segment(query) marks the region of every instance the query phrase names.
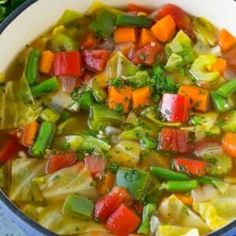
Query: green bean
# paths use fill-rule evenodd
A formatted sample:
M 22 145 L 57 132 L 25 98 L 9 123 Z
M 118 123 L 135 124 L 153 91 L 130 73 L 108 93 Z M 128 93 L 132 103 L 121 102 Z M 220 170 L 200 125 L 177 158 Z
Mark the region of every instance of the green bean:
M 196 180 L 188 180 L 184 181 L 169 181 L 165 183 L 164 182 L 160 188 L 165 190 L 169 192 L 188 192 L 192 190 L 197 188 L 198 186 L 198 181 Z
M 32 94 L 34 97 L 38 97 L 57 90 L 59 86 L 59 83 L 56 77 L 52 77 L 52 78 L 46 80 L 37 85 L 32 86 L 31 89 Z
M 54 123 L 55 122 L 59 120 L 60 118 L 60 114 L 48 108 L 44 109 L 40 114 L 40 117 L 43 121 L 50 122 Z
M 230 110 L 230 106 L 227 100 L 216 92 L 214 91 L 215 92 L 211 92 L 211 97 L 215 108 L 218 112 L 222 113 L 227 111 Z
M 233 79 L 223 84 L 217 91 L 218 94 L 225 98 L 229 97 L 230 95 L 236 91 L 236 78 Z
M 40 127 L 39 132 L 37 136 L 36 141 L 31 149 L 31 154 L 36 157 L 44 155 L 45 153 L 46 148 L 50 145 L 52 138 L 54 134 L 55 128 L 55 124 L 54 124 L 50 122 L 43 122 Z
M 40 51 L 37 49 L 33 49 L 28 56 L 25 72 L 25 75 L 27 80 L 30 85 L 32 85 L 36 83 L 38 78 L 38 67 L 40 55 Z
M 128 26 L 145 27 L 150 27 L 152 23 L 152 20 L 144 16 L 138 16 L 122 15 L 118 15 L 116 19 L 116 26 Z
M 154 166 L 150 167 L 151 172 L 158 177 L 165 180 L 187 180 L 191 178 L 187 175 L 183 173 L 179 173 L 171 170 L 159 167 L 155 167 Z
M 78 101 L 80 108 L 85 109 L 89 109 L 93 102 L 93 96 L 91 92 L 89 91 L 85 91 L 87 92 L 83 92 L 80 96 L 78 100 Z

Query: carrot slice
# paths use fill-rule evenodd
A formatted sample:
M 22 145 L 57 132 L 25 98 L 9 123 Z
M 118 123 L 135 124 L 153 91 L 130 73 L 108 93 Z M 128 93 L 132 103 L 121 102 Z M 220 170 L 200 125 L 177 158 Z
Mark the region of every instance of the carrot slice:
M 133 108 L 136 108 L 147 105 L 150 103 L 151 92 L 149 87 L 142 87 L 144 88 L 139 88 L 133 91 L 132 96 Z
M 136 42 L 136 32 L 135 28 L 129 27 L 119 27 L 115 30 L 114 35 L 114 40 L 116 44 L 120 43 L 129 42 Z
M 221 47 L 222 51 L 226 51 L 230 49 L 235 45 L 236 45 L 236 37 L 235 37 L 229 32 L 225 29 L 222 29 L 219 33 L 218 39 L 220 47 Z
M 81 45 L 81 49 L 92 49 L 96 47 L 97 43 L 96 38 L 93 33 L 89 33 L 85 39 L 82 43 Z
M 109 109 L 113 110 L 118 108 L 120 105 L 123 110 L 124 113 L 128 112 L 132 95 L 132 88 L 128 86 L 125 86 L 120 88 L 113 86 L 112 85 L 109 89 L 108 94 L 108 101 Z
M 173 18 L 169 15 L 167 15 L 156 23 L 156 24 L 152 26 L 151 30 L 153 34 L 158 40 L 162 42 L 166 42 L 172 39 L 176 32 L 176 24 Z
M 179 89 L 178 94 L 185 96 L 189 98 L 190 102 L 192 108 L 198 111 L 205 112 L 209 109 L 209 91 L 205 89 L 200 88 L 195 86 L 185 85 L 181 85 Z
M 38 122 L 36 120 L 26 125 L 23 131 L 23 133 L 21 139 L 21 144 L 24 146 L 28 147 L 33 145 L 39 126 Z
M 102 195 L 106 194 L 107 193 L 113 188 L 115 180 L 114 175 L 110 172 L 108 172 L 108 174 L 107 172 L 101 182 L 98 183 L 98 192 Z
M 227 67 L 227 61 L 225 59 L 221 58 L 217 58 L 215 62 L 211 67 L 211 71 L 216 72 L 218 72 L 222 75 Z
M 188 195 L 179 193 L 175 193 L 176 197 L 182 201 L 185 205 L 187 205 L 191 206 L 193 203 L 193 197 L 192 199 L 191 195 Z
M 236 134 L 234 133 L 228 132 L 224 135 L 222 143 L 222 146 L 225 152 L 229 155 L 234 158 L 236 158 Z
M 149 43 L 157 41 L 156 40 L 156 39 L 150 31 L 144 28 L 143 27 L 140 34 L 139 43 L 139 47 L 142 47 Z
M 43 51 L 41 56 L 40 65 L 40 72 L 46 74 L 50 74 L 54 60 L 54 53 L 49 50 L 45 50 L 47 51 Z

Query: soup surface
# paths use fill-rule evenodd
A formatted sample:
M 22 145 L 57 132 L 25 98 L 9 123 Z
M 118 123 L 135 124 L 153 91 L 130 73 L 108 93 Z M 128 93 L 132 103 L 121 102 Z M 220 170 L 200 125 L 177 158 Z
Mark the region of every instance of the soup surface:
M 164 236 L 205 235 L 220 228 L 236 218 L 236 105 L 235 101 L 236 81 L 236 38 L 225 29 L 218 29 L 204 17 L 193 17 L 177 6 L 168 4 L 156 9 L 130 4 L 124 9 L 116 9 L 96 3 L 84 15 L 67 9 L 55 26 L 43 35 L 25 47 L 1 78 L 0 93 L 0 186 L 12 201 L 28 216 L 46 228 L 60 235 L 94 235 L 98 236 L 115 235 L 121 236 L 154 235 Z

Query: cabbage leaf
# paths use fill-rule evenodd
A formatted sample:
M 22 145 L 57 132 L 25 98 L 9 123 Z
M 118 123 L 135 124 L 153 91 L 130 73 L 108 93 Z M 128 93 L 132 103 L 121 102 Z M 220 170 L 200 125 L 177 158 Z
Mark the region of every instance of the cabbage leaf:
M 0 129 L 10 129 L 17 128 L 31 122 L 37 118 L 40 112 L 39 106 L 34 101 L 28 84 L 24 76 L 21 79 L 13 81 L 9 81 L 2 87 L 0 87 Z
M 11 172 L 11 182 L 9 191 L 9 195 L 10 199 L 14 201 L 27 202 L 42 202 L 43 198 L 38 187 L 32 180 L 36 177 L 41 176 L 44 174 L 45 168 L 45 161 L 40 160 L 31 158 L 17 158 L 19 159 L 15 159 L 12 163 Z
M 94 198 L 98 195 L 95 187 L 93 183 L 93 180 L 88 169 L 84 165 L 84 164 L 80 162 L 70 167 L 65 168 L 53 173 L 37 178 L 34 180 L 38 185 L 44 198 L 49 202 L 60 202 L 64 201 L 66 197 L 70 194 L 78 194 L 84 197 L 90 198 Z
M 194 228 L 183 227 L 170 225 L 162 225 L 158 227 L 158 235 L 161 236 L 199 236 L 199 234 L 198 229 Z

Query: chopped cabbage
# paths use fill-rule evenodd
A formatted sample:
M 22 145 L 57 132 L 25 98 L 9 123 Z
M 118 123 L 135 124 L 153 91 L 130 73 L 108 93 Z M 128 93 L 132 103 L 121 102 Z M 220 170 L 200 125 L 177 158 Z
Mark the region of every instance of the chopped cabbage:
M 199 236 L 199 234 L 198 229 L 194 228 L 183 227 L 170 225 L 162 225 L 158 227 L 158 236 Z

